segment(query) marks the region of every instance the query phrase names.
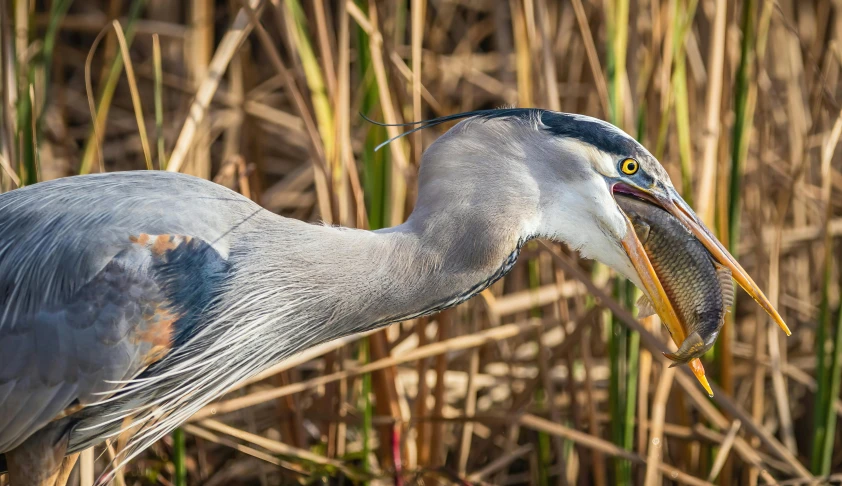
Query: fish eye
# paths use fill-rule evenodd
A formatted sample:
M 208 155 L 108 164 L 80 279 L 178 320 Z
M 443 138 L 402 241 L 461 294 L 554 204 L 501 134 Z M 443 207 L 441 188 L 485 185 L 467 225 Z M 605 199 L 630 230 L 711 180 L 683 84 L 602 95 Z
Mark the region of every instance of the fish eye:
M 639 169 L 639 163 L 635 159 L 631 158 L 626 158 L 620 162 L 620 168 L 621 172 L 627 175 L 634 175 Z

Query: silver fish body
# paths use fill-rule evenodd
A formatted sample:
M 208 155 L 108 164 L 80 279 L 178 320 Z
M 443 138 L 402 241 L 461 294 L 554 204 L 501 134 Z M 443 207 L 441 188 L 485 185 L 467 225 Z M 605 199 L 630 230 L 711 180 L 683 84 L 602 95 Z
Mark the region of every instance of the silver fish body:
M 723 326 L 726 312 L 733 302 L 733 286 L 730 270 L 717 264 L 703 244 L 678 221 L 675 217 L 658 207 L 635 198 L 616 194 L 617 203 L 629 218 L 653 268 L 684 329 L 686 337 L 675 353 L 664 353 L 674 362 L 673 366 L 684 363 L 701 356 L 713 346 Z

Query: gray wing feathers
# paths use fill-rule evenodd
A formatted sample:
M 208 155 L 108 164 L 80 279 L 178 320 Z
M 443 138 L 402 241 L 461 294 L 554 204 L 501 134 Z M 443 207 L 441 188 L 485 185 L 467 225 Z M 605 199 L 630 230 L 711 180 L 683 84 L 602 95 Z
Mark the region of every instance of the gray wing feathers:
M 162 321 L 158 318 L 166 299 L 152 275 L 138 268 L 148 267 L 138 255 L 145 253 L 145 260 L 151 259 L 150 251 L 136 245 L 118 254 L 102 271 L 76 293 L 76 299 L 71 304 L 47 308 L 28 318 L 24 317 L 12 326 L 0 328 L 0 391 L 4 396 L 0 400 L 0 452 L 12 449 L 36 430 L 74 407 L 80 407 L 105 398 L 101 393 L 113 391 L 120 386 L 112 382 L 133 377 L 165 354 L 166 349 L 155 349 L 159 344 L 150 339 L 152 329 Z
M 12 449 L 34 432 L 56 418 L 102 399 L 121 386 L 110 382 L 130 379 L 166 355 L 173 340 L 173 327 L 178 317 L 171 311 L 154 266 L 163 258 L 159 248 L 129 238 L 143 234 L 182 234 L 227 252 L 229 234 L 260 210 L 254 203 L 224 188 L 199 179 L 180 175 L 144 172 L 77 177 L 43 183 L 0 195 L 0 453 Z M 171 238 L 163 246 L 181 244 Z
M 76 291 L 98 273 L 124 246 L 129 236 L 141 233 L 190 235 L 208 242 L 222 255 L 226 257 L 231 233 L 263 210 L 253 202 L 221 186 L 193 177 L 156 171 L 141 171 L 81 176 L 40 183 L 0 195 L 0 327 L 15 325 L 18 314 L 31 314 L 48 304 L 67 303 Z

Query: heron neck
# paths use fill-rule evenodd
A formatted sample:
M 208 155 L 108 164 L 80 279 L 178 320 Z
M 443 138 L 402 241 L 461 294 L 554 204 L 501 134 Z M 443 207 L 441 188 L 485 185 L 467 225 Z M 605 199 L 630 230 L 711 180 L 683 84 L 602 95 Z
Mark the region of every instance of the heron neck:
M 261 248 L 244 253 L 234 251 L 234 257 L 248 259 L 241 266 L 247 273 L 237 273 L 235 284 L 243 295 L 259 295 L 264 303 L 248 312 L 265 317 L 268 312 L 279 325 L 276 331 L 286 336 L 295 329 L 318 327 L 321 341 L 436 312 L 464 301 L 488 286 L 511 268 L 516 259 L 523 240 L 517 233 L 485 225 L 480 218 L 472 218 L 452 212 L 448 214 L 422 216 L 414 213 L 406 223 L 396 227 L 375 231 L 319 226 L 285 219 L 261 222 L 253 240 Z
M 249 300 L 244 320 L 262 319 L 277 323 L 273 329 L 284 342 L 306 329 L 307 338 L 322 341 L 438 311 L 470 298 L 507 272 L 515 262 L 521 245 L 532 235 L 524 231 L 523 221 L 530 220 L 523 204 L 498 204 L 494 211 L 471 204 L 458 206 L 444 204 L 448 199 L 433 201 L 419 195 L 419 204 L 406 222 L 396 227 L 373 231 L 315 225 L 279 217 L 267 212 L 249 224 L 248 251 L 231 250 L 236 269 L 228 285 L 238 288 L 237 296 L 258 296 Z
M 359 331 L 436 312 L 455 305 L 478 293 L 509 271 L 517 259 L 521 246 L 531 235 L 523 234 L 521 220 L 517 214 L 493 213 L 475 210 L 471 207 L 442 207 L 432 202 L 418 206 L 405 223 L 395 227 L 370 232 L 359 230 L 341 230 L 334 244 L 330 266 L 333 270 L 342 269 L 340 279 L 332 278 L 337 285 L 348 287 L 348 291 L 336 288 L 342 310 L 334 314 L 346 316 L 342 327 Z M 351 268 L 347 261 L 355 261 Z
M 473 296 L 507 273 L 515 263 L 524 240 L 517 235 L 493 237 L 494 232 L 476 227 L 477 222 L 464 220 L 457 222 L 450 219 L 446 225 L 419 225 L 411 217 L 408 222 L 395 228 L 374 232 L 378 240 L 374 257 L 380 261 L 372 266 L 380 268 L 368 276 L 372 279 L 388 283 L 386 289 L 379 299 L 383 304 L 380 315 L 370 315 L 371 324 L 385 324 L 433 313 L 455 305 Z

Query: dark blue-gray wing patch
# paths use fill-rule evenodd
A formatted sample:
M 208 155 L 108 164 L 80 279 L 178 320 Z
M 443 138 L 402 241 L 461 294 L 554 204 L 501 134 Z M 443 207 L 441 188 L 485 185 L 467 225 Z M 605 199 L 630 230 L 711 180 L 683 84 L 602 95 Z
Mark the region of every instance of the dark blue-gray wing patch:
M 126 246 L 98 273 L 65 302 L 40 309 L 34 313 L 17 317 L 12 324 L 0 327 L 0 453 L 12 449 L 34 432 L 55 419 L 76 413 L 85 407 L 104 399 L 121 387 L 120 381 L 135 377 L 166 356 L 198 330 L 202 310 L 212 302 L 214 293 L 227 273 L 227 263 L 206 241 L 181 235 L 142 235 L 127 237 Z

